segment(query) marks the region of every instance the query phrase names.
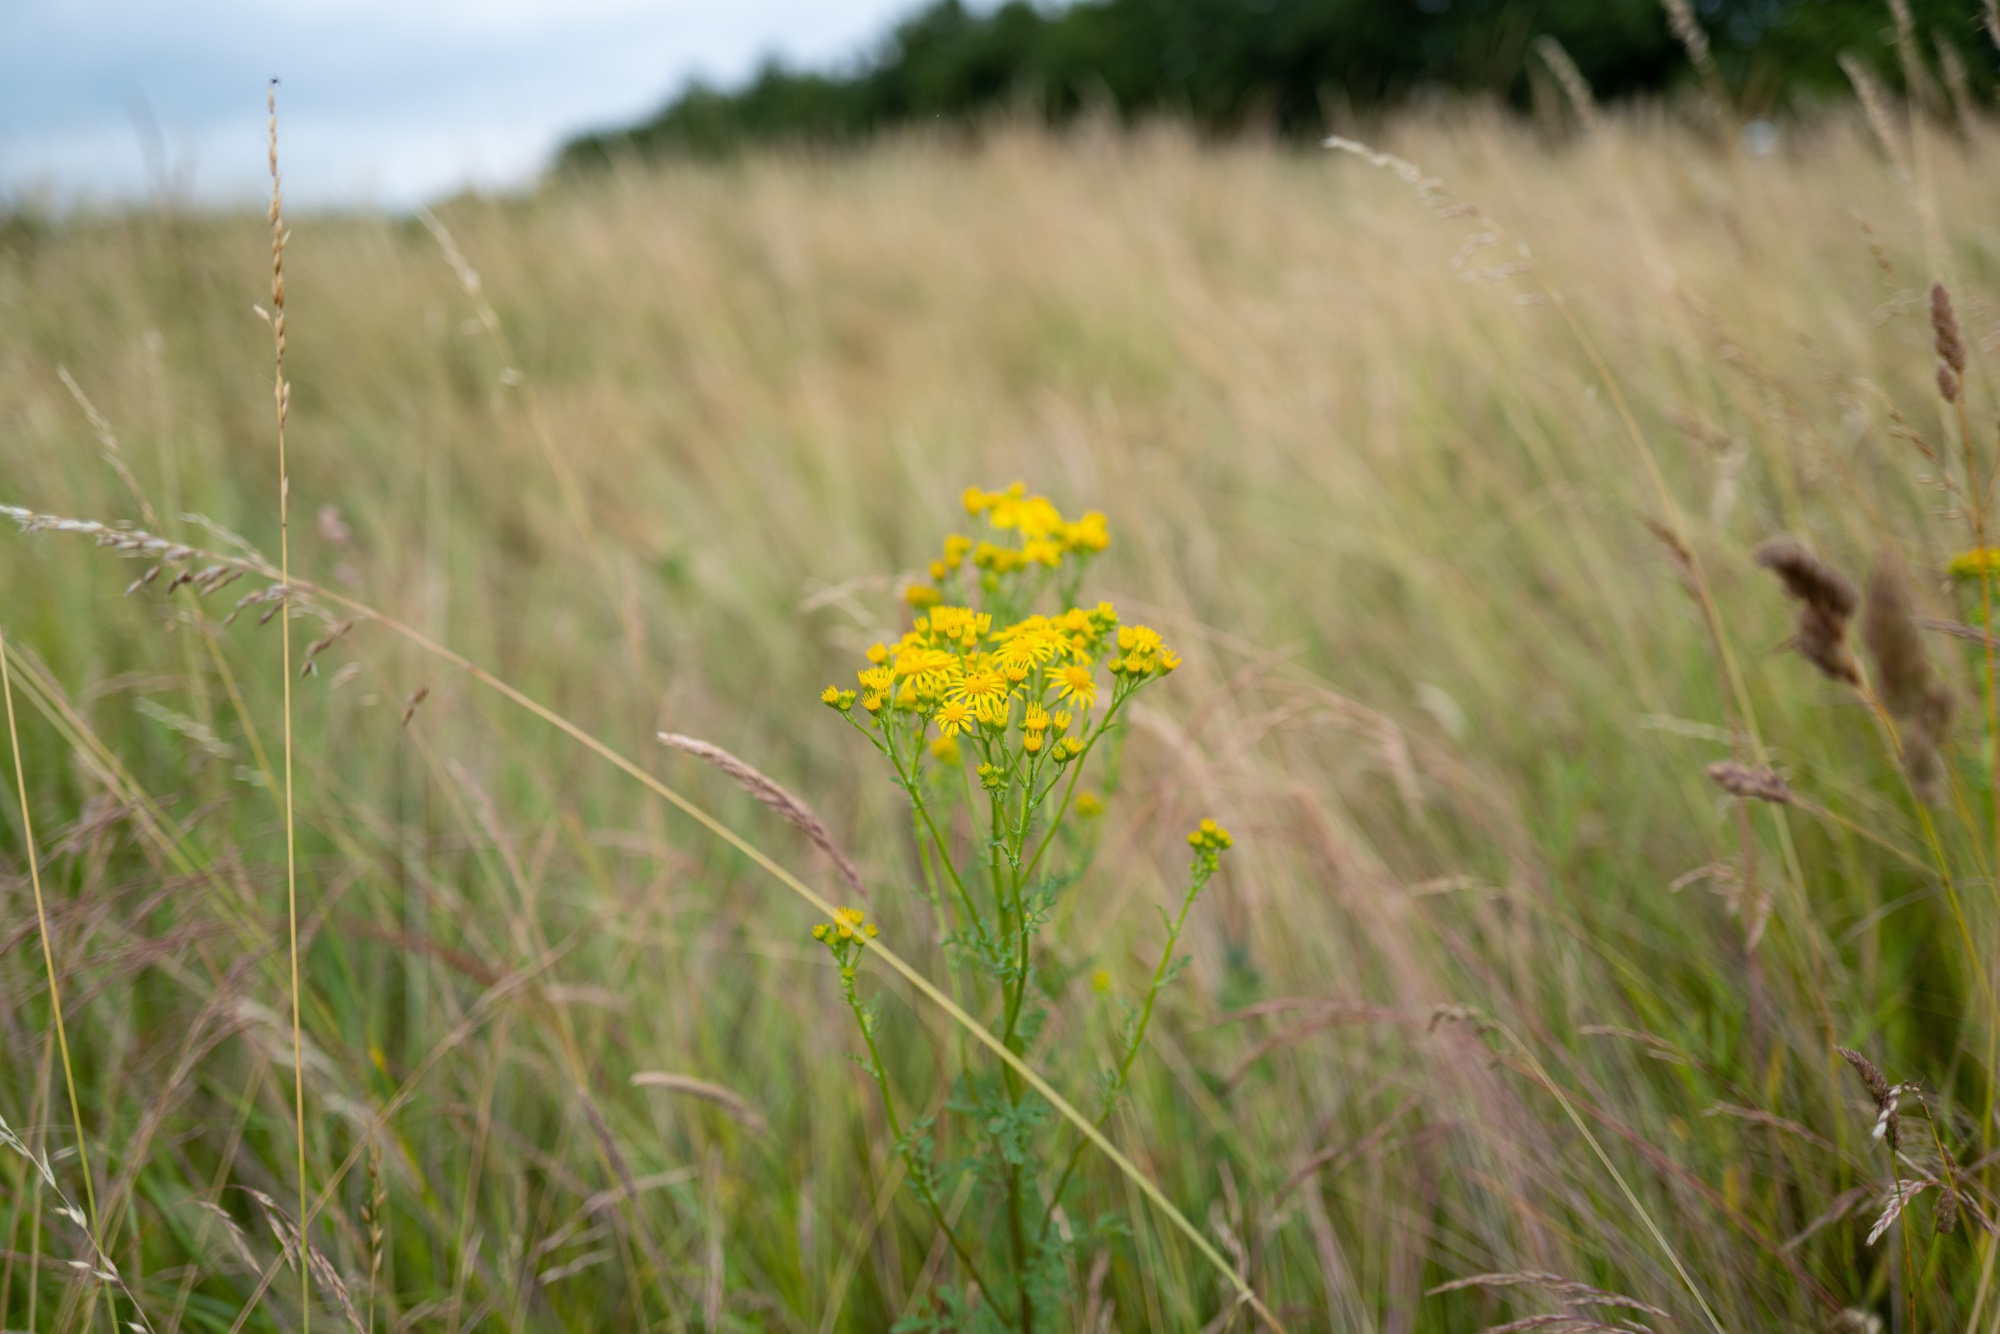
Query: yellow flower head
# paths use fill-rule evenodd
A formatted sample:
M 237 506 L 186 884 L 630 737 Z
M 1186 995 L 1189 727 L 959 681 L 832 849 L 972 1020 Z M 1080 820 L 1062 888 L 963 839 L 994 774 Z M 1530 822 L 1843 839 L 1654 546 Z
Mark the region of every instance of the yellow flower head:
M 879 666 L 885 664 L 888 660 L 890 655 L 887 646 L 881 642 L 877 642 L 867 650 L 865 656 L 871 664 Z
M 1096 553 L 1107 549 L 1110 542 L 1105 514 L 1094 510 L 1085 513 L 1079 520 L 1062 526 L 1062 542 L 1070 551 Z
M 895 683 L 896 673 L 890 668 L 885 666 L 872 666 L 857 673 L 858 682 L 866 690 L 872 693 L 887 693 Z
M 1094 991 L 1100 994 L 1108 992 L 1112 984 L 1112 978 L 1110 972 L 1106 969 L 1100 968 L 1093 973 L 1091 984 Z
M 942 601 L 942 596 L 936 589 L 926 585 L 916 584 L 910 586 L 905 593 L 905 599 L 912 608 L 923 608 L 935 605 Z
M 1087 708 L 1096 703 L 1097 689 L 1094 675 L 1089 664 L 1072 662 L 1064 665 L 1056 670 L 1055 679 L 1059 692 L 1059 698 L 1078 701 L 1081 706 Z
M 1021 555 L 1028 562 L 1041 564 L 1050 568 L 1054 568 L 1060 565 L 1064 555 L 1064 548 L 1059 541 L 1048 538 L 1036 538 L 1026 542 Z
M 1023 738 L 1023 747 L 1025 752 L 1031 756 L 1039 753 L 1043 748 L 1045 741 L 1045 734 L 1039 731 L 1032 731 L 1025 734 Z
M 955 737 L 970 729 L 975 723 L 975 713 L 973 705 L 963 698 L 948 701 L 939 707 L 934 719 L 941 734 L 939 743 L 950 742 L 956 751 Z
M 1117 643 L 1120 650 L 1128 655 L 1135 652 L 1144 653 L 1155 651 L 1163 645 L 1160 635 L 1149 627 L 1142 625 L 1120 626 L 1117 635 Z
M 961 567 L 973 547 L 972 538 L 957 534 L 951 534 L 945 540 L 943 550 L 943 562 L 950 569 L 956 570 Z
M 1104 805 L 1102 798 L 1094 791 L 1086 790 L 1077 796 L 1074 804 L 1076 812 L 1081 818 L 1093 818 L 1103 813 Z
M 1064 634 L 1045 618 L 1035 615 L 999 633 L 1000 646 L 995 655 L 1002 666 L 1019 666 L 1029 669 L 1043 665 L 1063 653 L 1070 645 Z
M 962 760 L 961 749 L 954 735 L 941 735 L 930 743 L 929 749 L 932 756 L 940 763 L 949 766 L 958 766 Z
M 1045 709 L 1039 704 L 1030 703 L 1026 708 L 1022 724 L 1024 731 L 1031 733 L 1045 732 L 1049 727 L 1051 720 Z
M 1005 672 L 997 668 L 982 668 L 964 672 L 951 693 L 952 698 L 965 700 L 977 707 L 992 701 L 1006 701 L 1012 693 L 1012 685 Z

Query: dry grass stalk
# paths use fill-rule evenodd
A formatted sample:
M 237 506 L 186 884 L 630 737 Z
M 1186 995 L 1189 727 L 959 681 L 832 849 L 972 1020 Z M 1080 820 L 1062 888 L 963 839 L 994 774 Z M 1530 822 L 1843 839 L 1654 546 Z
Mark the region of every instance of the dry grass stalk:
M 1688 0 L 1663 0 L 1672 33 L 1682 45 L 1699 74 L 1717 116 L 1725 115 L 1730 107 L 1728 89 L 1712 53 L 1709 40 Z
M 1854 88 L 1870 128 L 1887 157 L 1906 182 L 1910 179 L 1908 158 L 1895 127 L 1889 104 L 1889 96 L 1869 69 L 1851 53 L 1842 52 L 1838 61 Z
M 1779 576 L 1789 595 L 1803 605 L 1790 645 L 1829 678 L 1858 687 L 1862 681 L 1859 665 L 1846 642 L 1847 626 L 1859 604 L 1855 588 L 1845 576 L 1815 556 L 1794 538 L 1782 537 L 1763 544 L 1756 553 L 1755 562 Z
M 721 1108 L 736 1122 L 752 1132 L 761 1135 L 768 1131 L 768 1121 L 747 1099 L 725 1086 L 691 1076 L 672 1072 L 640 1071 L 630 1077 L 630 1086 L 657 1088 L 707 1101 Z
M 302 1250 L 305 1257 L 304 1269 L 332 1294 L 350 1328 L 357 1334 L 370 1334 L 352 1301 L 347 1285 L 331 1262 L 319 1248 L 310 1244 L 291 1220 L 270 1196 L 253 1188 L 243 1187 L 246 1192 L 261 1210 L 288 1267 L 295 1265 Z
M 840 847 L 822 821 L 799 799 L 773 780 L 731 753 L 709 742 L 680 734 L 660 732 L 657 739 L 671 748 L 696 756 L 723 772 L 749 793 L 801 831 L 832 861 L 850 888 L 866 902 L 869 896 L 856 865 Z
M 1553 74 L 1586 134 L 1595 134 L 1602 126 L 1602 117 L 1587 80 L 1561 43 L 1552 36 L 1544 35 L 1536 39 L 1536 50 Z
M 271 231 L 272 274 L 270 319 L 274 341 L 274 401 L 276 410 L 281 597 L 263 619 L 280 612 L 282 644 L 283 803 L 286 855 L 287 925 L 290 961 L 298 1213 L 302 1228 L 309 1223 L 302 1017 L 294 794 L 294 722 L 292 702 L 292 653 L 287 594 L 289 590 L 289 476 L 286 446 L 290 388 L 285 372 L 286 330 L 284 251 L 288 236 L 283 220 L 274 77 L 268 88 L 270 200 L 268 214 Z M 301 1265 L 301 1326 L 309 1331 L 313 1266 L 309 1262 Z M 338 1295 L 351 1323 L 357 1323 L 343 1287 Z
M 1482 1274 L 1446 1283 L 1430 1289 L 1426 1295 L 1435 1295 L 1476 1287 L 1488 1289 L 1527 1286 L 1539 1288 L 1559 1300 L 1574 1304 L 1627 1309 L 1671 1320 L 1669 1313 L 1653 1305 L 1556 1274 L 1537 1271 L 1516 1271 L 1512 1272 Z
M 1882 555 L 1871 578 L 1862 619 L 1862 635 L 1875 665 L 1874 688 L 1899 725 L 1901 757 L 1913 788 L 1926 803 L 1936 800 L 1941 776 L 1940 751 L 1947 739 L 1955 704 L 1948 686 L 1934 673 L 1921 636 L 1907 570 L 1898 552 L 1891 548 Z
M 1976 120 L 1977 104 L 1971 89 L 1968 70 L 1961 55 L 1951 42 L 1941 36 L 1933 40 L 1954 117 L 1962 134 L 1969 133 Z
M 1795 1136 L 1827 1152 L 1838 1152 L 1834 1144 L 1797 1122 L 1760 1109 L 1750 1108 L 1719 1101 L 1703 1111 L 1702 1116 L 1709 1118 L 1723 1116 L 1761 1126 Z
M 1769 767 L 1754 767 L 1731 761 L 1712 763 L 1707 770 L 1709 778 L 1731 795 L 1741 799 L 1763 801 L 1775 804 L 1792 804 L 1795 795 L 1784 778 Z
M 406 700 L 400 714 L 400 725 L 407 727 L 418 708 L 427 698 L 431 688 L 426 684 L 417 688 Z
M 1915 23 L 1907 0 L 1887 0 L 1896 30 L 1896 43 L 1908 96 L 1927 111 L 1935 115 L 1940 109 L 1938 91 L 1923 61 L 1921 46 L 1916 37 Z

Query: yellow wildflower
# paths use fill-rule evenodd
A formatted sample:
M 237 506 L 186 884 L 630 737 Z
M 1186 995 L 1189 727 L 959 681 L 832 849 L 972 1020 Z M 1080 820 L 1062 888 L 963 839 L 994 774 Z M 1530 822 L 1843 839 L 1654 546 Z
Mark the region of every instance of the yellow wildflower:
M 1971 580 L 2000 573 L 2000 552 L 1990 547 L 1975 547 L 1953 557 L 1947 567 L 1947 571 L 1954 579 Z
M 1045 709 L 1039 704 L 1030 703 L 1025 710 L 1022 726 L 1025 732 L 1036 733 L 1045 731 L 1049 728 L 1051 720 Z
M 974 545 L 971 538 L 957 534 L 951 534 L 945 539 L 943 551 L 944 564 L 950 569 L 959 569 Z
M 936 589 L 926 585 L 916 584 L 910 586 L 905 593 L 905 599 L 912 608 L 924 608 L 938 604 L 942 599 L 942 595 Z
M 1093 818 L 1103 813 L 1104 805 L 1102 798 L 1093 790 L 1085 790 L 1077 796 L 1074 803 L 1076 812 L 1081 818 Z
M 879 666 L 885 664 L 889 658 L 889 651 L 885 644 L 878 642 L 867 650 L 865 656 L 871 664 Z
M 1032 756 L 1037 754 L 1042 750 L 1045 740 L 1044 734 L 1039 731 L 1032 731 L 1025 734 L 1023 738 L 1023 747 L 1026 753 Z
M 1041 564 L 1051 568 L 1059 566 L 1065 553 L 1062 544 L 1056 540 L 1045 538 L 1037 538 L 1026 541 L 1022 554 L 1025 561 Z
M 1076 700 L 1086 708 L 1096 703 L 1097 689 L 1094 675 L 1088 663 L 1069 663 L 1056 670 L 1056 679 L 1059 689 L 1059 698 Z
M 929 749 L 932 756 L 942 764 L 949 766 L 960 765 L 962 757 L 959 745 L 954 735 L 941 735 L 930 743 Z
M 965 699 L 954 699 L 940 706 L 934 718 L 941 733 L 940 742 L 951 741 L 955 751 L 957 743 L 952 739 L 972 727 L 975 720 L 974 706 Z
M 1072 552 L 1101 552 L 1107 548 L 1110 541 L 1108 533 L 1106 515 L 1094 510 L 1085 513 L 1079 520 L 1063 525 L 1062 538 L 1064 545 Z
M 1106 969 L 1100 968 L 1093 973 L 1091 983 L 1093 990 L 1100 994 L 1109 992 L 1112 982 L 1111 973 Z
M 977 707 L 991 701 L 1005 701 L 1011 694 L 1012 686 L 1003 671 L 996 669 L 976 669 L 963 674 L 951 692 L 950 698 L 964 700 Z

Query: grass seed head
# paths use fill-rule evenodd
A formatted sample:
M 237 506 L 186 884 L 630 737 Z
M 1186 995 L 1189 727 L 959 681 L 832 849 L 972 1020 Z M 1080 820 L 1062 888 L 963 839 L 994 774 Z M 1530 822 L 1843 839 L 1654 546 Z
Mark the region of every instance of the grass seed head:
M 1710 779 L 1733 796 L 1742 799 L 1766 801 L 1776 804 L 1790 804 L 1795 796 L 1786 780 L 1769 767 L 1753 767 L 1730 761 L 1711 764 L 1706 771 Z
M 1827 677 L 1857 686 L 1861 683 L 1860 668 L 1846 642 L 1847 627 L 1858 605 L 1857 591 L 1847 578 L 1788 536 L 1765 543 L 1756 553 L 1756 563 L 1778 575 L 1789 595 L 1803 604 L 1790 644 Z
M 1900 1121 L 1895 1091 L 1878 1067 L 1856 1050 L 1837 1046 L 1835 1051 L 1857 1072 L 1877 1106 L 1878 1114 L 1877 1126 L 1893 1152 L 1900 1147 Z

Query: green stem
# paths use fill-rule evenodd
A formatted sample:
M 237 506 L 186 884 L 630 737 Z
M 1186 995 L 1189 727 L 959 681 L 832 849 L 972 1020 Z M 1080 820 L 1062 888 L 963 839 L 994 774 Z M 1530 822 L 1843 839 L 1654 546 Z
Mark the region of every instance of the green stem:
M 870 1026 L 862 1010 L 851 981 L 843 978 L 844 993 L 864 1040 L 872 1073 L 878 1086 L 890 1132 L 917 1192 L 939 1228 L 981 1292 L 991 1292 L 970 1252 L 946 1218 L 931 1189 L 927 1175 L 914 1163 L 911 1147 L 904 1139 L 881 1057 Z
M 1213 874 L 1208 867 L 1198 861 L 1179 913 L 1172 923 L 1167 941 L 1152 979 L 1139 1018 L 1105 1099 L 1105 1106 L 1095 1123 L 1095 1128 L 1102 1133 L 1124 1088 L 1143 1041 L 1173 958 L 1177 943 L 1192 906 Z M 1052 1192 L 1040 1229 L 1045 1236 L 1064 1191 L 1077 1166 L 1089 1140 L 1081 1137 L 1072 1150 Z

